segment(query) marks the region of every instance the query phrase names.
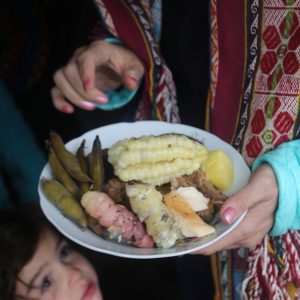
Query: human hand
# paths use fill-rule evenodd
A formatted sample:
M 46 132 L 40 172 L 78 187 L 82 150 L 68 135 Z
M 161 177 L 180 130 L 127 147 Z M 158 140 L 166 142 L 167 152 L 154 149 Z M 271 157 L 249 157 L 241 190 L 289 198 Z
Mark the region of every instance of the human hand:
M 244 247 L 250 248 L 258 244 L 273 226 L 275 210 L 277 206 L 278 196 L 278 190 L 276 178 L 271 167 L 267 164 L 262 166 L 253 172 L 247 185 L 235 194 L 226 200 L 226 202 L 221 206 L 220 215 L 225 223 L 230 224 L 234 222 L 238 216 L 248 209 L 248 210 L 244 218 L 238 226 L 230 233 L 215 243 L 208 247 L 192 254 L 199 254 L 210 255 L 218 251 L 225 249 L 230 249 Z
M 144 73 L 144 68 L 138 57 L 131 51 L 123 46 L 109 43 L 102 41 L 95 41 L 88 46 L 77 49 L 68 64 L 56 71 L 54 75 L 54 79 L 55 85 L 51 91 L 52 100 L 55 107 L 60 111 L 67 113 L 74 113 L 74 105 L 86 110 L 94 110 L 97 104 L 105 104 L 108 100 L 104 92 L 116 89 L 124 85 L 127 89 L 132 90 L 137 88 Z

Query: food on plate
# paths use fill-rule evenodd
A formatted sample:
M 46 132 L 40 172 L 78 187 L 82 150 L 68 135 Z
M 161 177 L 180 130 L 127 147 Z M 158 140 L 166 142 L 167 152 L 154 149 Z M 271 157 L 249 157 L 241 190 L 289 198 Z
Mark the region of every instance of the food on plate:
M 180 187 L 170 193 L 175 193 L 174 196 L 179 197 L 180 197 L 180 199 L 188 204 L 194 212 L 200 211 L 208 209 L 208 207 L 209 199 L 207 198 L 193 186 L 189 186 L 185 187 Z
M 75 155 L 78 160 L 81 170 L 86 174 L 90 173 L 89 172 L 89 163 L 88 159 L 85 154 L 85 139 L 83 139 L 78 149 L 77 150 Z M 86 192 L 90 190 L 90 183 L 86 181 L 86 182 L 81 181 L 78 183 L 81 194 L 82 195 Z
M 51 144 L 59 160 L 64 167 L 72 177 L 81 182 L 90 182 L 91 180 L 87 174 L 83 172 L 75 155 L 68 151 L 64 145 L 62 138 L 55 132 L 51 130 L 50 134 L 50 138 Z
M 74 155 L 66 149 L 61 138 L 57 133 L 51 132 L 49 146 L 49 163 L 51 168 L 53 179 L 41 179 L 41 187 L 46 197 L 58 207 L 64 215 L 79 224 L 81 228 L 88 227 L 95 233 L 104 238 L 112 239 L 139 247 L 146 248 L 152 247 L 169 248 L 187 239 L 198 238 L 214 233 L 216 229 L 210 224 L 227 196 L 221 191 L 230 188 L 233 176 L 232 163 L 229 157 L 222 151 L 210 151 L 200 142 L 182 134 L 165 134 L 156 136 L 152 135 L 126 139 L 117 142 L 107 149 L 102 149 L 100 138 L 96 135 L 90 150 L 85 145 L 85 140 L 82 141 Z M 219 160 L 224 157 L 224 162 Z
M 179 178 L 172 179 L 170 184 L 172 190 L 177 189 L 181 187 L 194 187 L 203 194 L 203 196 L 209 199 L 208 208 L 205 210 L 198 211 L 197 214 L 207 223 L 211 222 L 215 214 L 226 199 L 226 195 L 215 187 L 212 183 L 207 180 L 203 171 L 199 169 L 190 175 L 183 176 Z
M 207 159 L 202 164 L 201 168 L 204 172 L 207 179 L 215 186 L 222 191 L 226 191 L 230 189 L 232 185 L 233 181 L 233 167 L 231 159 L 228 156 L 223 150 L 215 150 L 210 152 L 209 150 Z
M 127 202 L 127 197 L 125 187 L 126 184 L 119 179 L 117 178 L 113 178 L 109 179 L 106 185 L 106 191 L 109 196 L 117 203 L 122 203 L 126 205 L 124 206 L 128 206 L 130 207 L 128 200 Z
M 60 162 L 57 157 L 52 147 L 49 148 L 49 153 L 48 158 L 52 173 L 54 178 L 55 178 L 60 182 L 61 182 L 66 189 L 74 195 L 77 196 L 79 195 L 79 189 L 75 181 L 74 180 L 65 169 Z
M 59 182 L 55 180 L 41 179 L 41 187 L 46 197 L 67 217 L 73 220 L 81 226 L 79 227 L 86 228 L 87 224 L 87 219 L 85 214 L 82 208 L 76 198 Z
M 181 232 L 184 237 L 202 237 L 211 234 L 215 232 L 215 228 L 209 225 L 202 220 L 193 209 L 189 203 L 189 202 L 180 195 L 177 190 L 174 190 L 164 196 L 164 202 L 173 214 L 177 222 Z M 200 210 L 204 210 L 201 207 Z M 199 210 L 198 205 L 196 206 Z
M 169 182 L 172 178 L 190 174 L 200 168 L 201 163 L 207 158 L 208 152 L 207 148 L 202 144 L 184 135 L 176 134 L 166 134 L 158 136 L 144 136 L 137 138 L 124 139 L 114 144 L 108 151 L 108 160 L 113 165 L 115 174 L 123 181 L 127 182 L 132 180 L 136 180 L 155 185 L 161 185 Z
M 93 216 L 87 215 L 87 223 L 89 228 L 95 233 L 100 236 L 102 236 L 104 233 L 104 229 L 97 220 L 92 217 Z
M 92 190 L 95 191 L 101 191 L 103 187 L 104 179 L 104 169 L 102 156 L 102 152 L 101 143 L 99 137 L 100 136 L 96 136 L 93 143 L 92 150 L 90 156 L 90 172 L 93 183 Z
M 123 206 L 114 202 L 107 194 L 95 191 L 90 191 L 85 193 L 81 199 L 81 203 L 87 213 L 99 222 L 99 224 L 107 229 L 110 235 L 110 238 L 122 237 L 126 241 L 130 242 L 137 246 L 141 248 L 152 248 L 154 244 L 153 240 L 151 236 L 147 234 L 143 224 L 137 218 L 133 213 Z
M 178 239 L 182 238 L 178 225 L 174 217 L 162 200 L 163 197 L 161 193 L 155 189 L 153 185 L 141 183 L 134 184 L 126 184 L 126 193 L 129 198 L 129 201 L 132 209 L 137 215 L 140 221 L 144 222 L 148 232 L 153 238 L 158 247 L 168 248 L 174 245 Z

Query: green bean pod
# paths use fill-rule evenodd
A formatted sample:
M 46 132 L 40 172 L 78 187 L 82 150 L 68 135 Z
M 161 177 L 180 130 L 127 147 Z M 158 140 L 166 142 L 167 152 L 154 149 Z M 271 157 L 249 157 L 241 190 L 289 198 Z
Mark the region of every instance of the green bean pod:
M 49 152 L 48 158 L 52 173 L 53 177 L 64 185 L 67 190 L 71 192 L 74 196 L 78 197 L 80 196 L 79 191 L 79 189 L 76 183 L 62 165 L 58 159 L 55 152 L 52 147 L 50 147 Z
M 104 170 L 102 154 L 102 149 L 100 140 L 98 135 L 97 135 L 93 143 L 92 150 L 90 158 L 90 174 L 93 180 L 93 186 L 92 190 L 95 191 L 101 191 L 103 186 L 104 180 Z
M 92 229 L 93 232 L 100 236 L 102 236 L 103 231 L 103 227 L 101 226 L 97 220 L 92 217 L 88 215 L 87 218 L 88 223 L 88 227 Z
M 68 218 L 69 218 L 78 224 L 82 228 L 87 228 L 87 219 L 84 211 L 76 199 L 61 183 L 56 180 L 41 179 L 41 187 L 43 192 L 49 201 L 51 201 L 54 205 L 58 207 L 61 212 Z
M 85 140 L 83 140 L 80 145 L 78 149 L 77 148 L 76 156 L 79 162 L 81 168 L 87 175 L 89 172 L 89 164 L 88 159 L 85 155 L 84 149 L 85 145 Z M 79 184 L 81 195 L 90 190 L 90 183 L 88 182 L 79 182 Z
M 75 179 L 81 182 L 87 182 L 91 181 L 91 180 L 88 175 L 81 170 L 80 165 L 76 156 L 66 149 L 66 148 L 61 137 L 56 132 L 52 131 L 51 130 L 50 135 L 51 144 L 57 156 L 57 157 L 61 163 L 70 175 Z

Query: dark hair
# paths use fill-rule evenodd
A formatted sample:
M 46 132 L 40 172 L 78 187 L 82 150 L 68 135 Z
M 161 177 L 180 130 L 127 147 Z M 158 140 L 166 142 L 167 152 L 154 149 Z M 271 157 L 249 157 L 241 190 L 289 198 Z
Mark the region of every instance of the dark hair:
M 6 212 L 0 212 L 0 300 L 11 300 L 15 299 L 15 288 L 18 274 L 26 264 L 33 256 L 35 252 L 41 236 L 47 226 L 48 226 L 42 214 L 38 212 L 27 211 L 23 210 L 17 210 L 19 211 Z

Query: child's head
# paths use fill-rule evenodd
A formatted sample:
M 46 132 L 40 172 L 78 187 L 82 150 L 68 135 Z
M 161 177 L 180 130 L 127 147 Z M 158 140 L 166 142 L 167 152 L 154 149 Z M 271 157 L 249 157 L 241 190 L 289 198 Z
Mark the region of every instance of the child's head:
M 98 300 L 102 299 L 101 292 L 98 283 L 96 272 L 89 262 L 80 254 L 73 249 L 68 241 L 60 236 L 41 216 L 39 218 L 27 215 L 27 213 L 6 213 L 0 213 L 0 299 L 8 300 L 19 299 L 46 299 L 69 300 Z

